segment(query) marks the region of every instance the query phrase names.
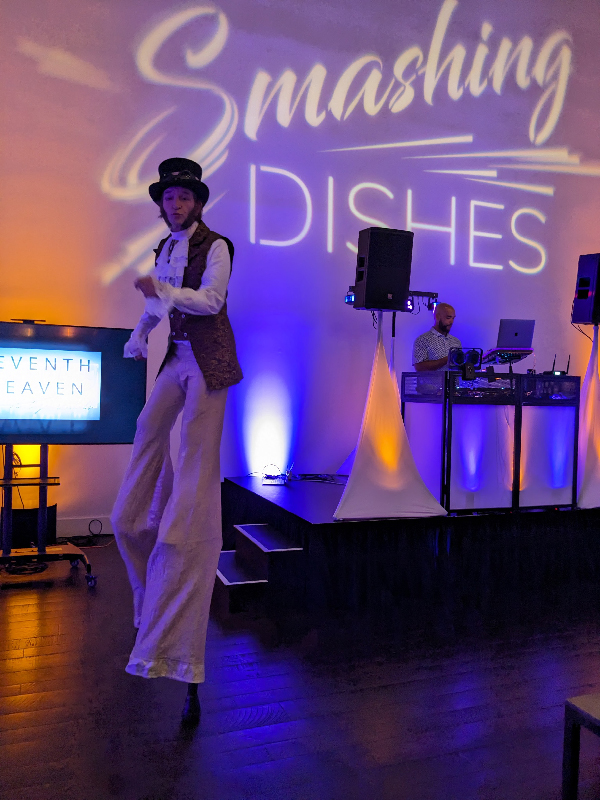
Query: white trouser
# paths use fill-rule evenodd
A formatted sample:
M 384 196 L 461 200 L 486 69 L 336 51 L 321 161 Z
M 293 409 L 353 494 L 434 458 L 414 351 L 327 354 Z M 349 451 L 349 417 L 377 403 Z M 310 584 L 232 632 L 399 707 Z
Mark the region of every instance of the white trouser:
M 209 391 L 188 343 L 176 345 L 176 351 L 162 369 L 139 419 L 131 457 L 112 513 L 112 524 L 133 590 L 135 626 L 139 629 L 126 671 L 145 677 L 165 677 L 192 683 L 204 682 L 204 652 L 210 604 L 222 541 L 219 452 L 227 390 Z M 183 410 L 180 447 L 175 472 L 170 458 L 170 433 L 181 410 Z

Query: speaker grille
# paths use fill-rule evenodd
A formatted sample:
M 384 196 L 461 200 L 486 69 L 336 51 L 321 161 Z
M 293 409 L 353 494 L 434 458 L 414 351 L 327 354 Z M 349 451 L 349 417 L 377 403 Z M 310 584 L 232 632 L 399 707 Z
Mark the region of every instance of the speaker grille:
M 354 308 L 381 309 L 405 311 L 409 292 L 413 240 L 414 232 L 382 228 L 368 228 L 359 232 Z
M 572 310 L 571 322 L 577 324 L 600 324 L 600 304 L 597 290 L 598 284 L 598 276 L 600 264 L 600 254 L 586 254 L 579 257 L 577 278 Z

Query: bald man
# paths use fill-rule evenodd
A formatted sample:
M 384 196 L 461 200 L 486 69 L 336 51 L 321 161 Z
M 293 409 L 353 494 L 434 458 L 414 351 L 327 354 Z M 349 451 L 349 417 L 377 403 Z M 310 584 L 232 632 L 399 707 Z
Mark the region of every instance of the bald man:
M 447 369 L 448 355 L 451 348 L 461 347 L 460 340 L 449 334 L 455 319 L 455 309 L 447 303 L 437 303 L 434 312 L 434 325 L 429 331 L 421 335 L 415 340 L 413 348 L 413 364 L 416 371 L 431 371 L 443 369 Z

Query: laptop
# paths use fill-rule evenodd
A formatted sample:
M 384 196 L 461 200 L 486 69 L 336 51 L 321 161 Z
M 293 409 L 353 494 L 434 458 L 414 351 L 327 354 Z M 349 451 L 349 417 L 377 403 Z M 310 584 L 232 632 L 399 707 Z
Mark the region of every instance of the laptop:
M 521 360 L 533 353 L 532 344 L 535 320 L 500 319 L 497 346 L 483 355 L 482 364 L 511 364 Z
M 530 350 L 532 347 L 535 320 L 505 319 L 501 319 L 500 322 L 496 349 L 508 350 L 515 349 L 523 349 Z

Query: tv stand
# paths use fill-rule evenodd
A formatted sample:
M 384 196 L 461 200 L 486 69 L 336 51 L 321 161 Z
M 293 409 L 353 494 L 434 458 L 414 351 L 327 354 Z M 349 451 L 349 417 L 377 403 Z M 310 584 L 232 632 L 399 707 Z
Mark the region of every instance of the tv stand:
M 25 467 L 39 467 L 39 477 L 17 478 L 13 476 L 14 444 L 5 444 L 4 476 L 0 482 L 4 497 L 4 504 L 2 524 L 2 554 L 0 558 L 0 564 L 18 566 L 33 562 L 41 563 L 55 561 L 68 560 L 73 568 L 81 561 L 87 570 L 85 576 L 88 587 L 93 588 L 97 582 L 97 577 L 91 573 L 91 565 L 85 553 L 79 548 L 69 543 L 65 545 L 47 545 L 47 530 L 48 526 L 47 503 L 48 486 L 56 486 L 60 484 L 58 477 L 48 476 L 48 444 L 40 444 L 40 463 L 21 465 Z M 12 549 L 12 530 L 13 490 L 22 486 L 37 486 L 39 491 L 38 523 L 37 528 L 37 547 Z

